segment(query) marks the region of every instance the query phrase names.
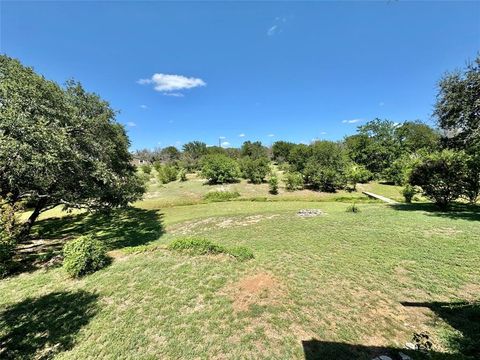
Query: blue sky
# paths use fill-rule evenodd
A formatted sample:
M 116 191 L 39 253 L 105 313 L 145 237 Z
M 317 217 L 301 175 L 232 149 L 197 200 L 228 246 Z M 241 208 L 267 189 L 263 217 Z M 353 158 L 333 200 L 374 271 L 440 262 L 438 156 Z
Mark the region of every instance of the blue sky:
M 306 143 L 316 138 L 336 140 L 354 132 L 357 126 L 374 117 L 387 118 L 397 122 L 415 119 L 430 121 L 438 80 L 445 71 L 463 67 L 468 59 L 473 60 L 480 49 L 480 2 L 411 2 L 397 1 L 375 2 L 81 2 L 2 2 L 0 4 L 1 16 L 0 51 L 20 60 L 48 78 L 62 83 L 71 77 L 81 81 L 88 90 L 98 93 L 120 111 L 117 120 L 126 125 L 133 149 L 177 145 L 196 139 L 215 145 L 219 140 L 237 147 L 245 140 L 260 140 L 267 145 L 280 139 Z

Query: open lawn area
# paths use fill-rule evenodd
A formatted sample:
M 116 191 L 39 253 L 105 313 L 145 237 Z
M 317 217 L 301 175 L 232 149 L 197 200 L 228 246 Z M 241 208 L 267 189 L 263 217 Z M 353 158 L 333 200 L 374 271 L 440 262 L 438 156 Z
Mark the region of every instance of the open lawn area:
M 479 354 L 479 312 L 478 297 L 480 290 L 480 210 L 466 206 L 447 213 L 437 212 L 428 204 L 390 206 L 382 203 L 358 203 L 360 213 L 345 212 L 350 202 L 326 201 L 236 201 L 155 208 L 153 198 L 139 203 L 135 207 L 108 215 L 73 214 L 62 218 L 42 218 L 34 228 L 35 237 L 44 239 L 42 252 L 78 235 L 94 234 L 108 245 L 114 262 L 103 270 L 78 280 L 71 280 L 62 268 L 34 269 L 0 281 L 0 358 L 48 358 L 54 355 L 60 359 L 216 359 L 369 359 L 386 353 L 394 357 L 401 351 L 413 358 L 422 358 L 420 353 L 403 349 L 414 333 L 429 332 L 433 346 L 432 359 L 461 359 L 463 355 Z M 225 246 L 244 245 L 253 251 L 255 259 L 242 262 L 225 255 L 192 256 L 167 250 L 165 245 L 182 236 L 199 236 Z M 320 209 L 323 213 L 314 217 L 301 217 L 296 214 L 300 209 Z

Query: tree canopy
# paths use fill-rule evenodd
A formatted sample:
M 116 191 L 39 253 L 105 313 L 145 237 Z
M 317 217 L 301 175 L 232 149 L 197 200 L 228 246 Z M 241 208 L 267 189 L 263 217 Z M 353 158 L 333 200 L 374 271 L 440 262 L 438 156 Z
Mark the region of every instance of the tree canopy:
M 108 103 L 95 94 L 85 91 L 80 83 L 72 81 L 67 82 L 65 89 L 37 74 L 31 68 L 25 67 L 17 60 L 4 56 L 0 56 L 0 196 L 11 203 L 25 202 L 33 206 L 34 210 L 25 226 L 28 230 L 41 212 L 58 205 L 63 205 L 67 208 L 82 208 L 93 210 L 124 206 L 142 196 L 144 189 L 142 184 L 135 174 L 135 169 L 131 162 L 132 158 L 128 150 L 129 142 L 124 127 L 115 121 L 115 112 Z

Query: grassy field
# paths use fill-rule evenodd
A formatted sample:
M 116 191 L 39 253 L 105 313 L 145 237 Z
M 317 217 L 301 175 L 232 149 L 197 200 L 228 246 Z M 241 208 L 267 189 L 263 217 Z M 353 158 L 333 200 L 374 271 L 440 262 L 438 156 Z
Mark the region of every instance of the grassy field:
M 44 269 L 38 266 L 0 282 L 0 358 L 123 359 L 369 359 L 382 354 L 398 356 L 398 350 L 420 359 L 420 354 L 403 349 L 415 332 L 428 332 L 433 342 L 432 359 L 461 359 L 479 352 L 480 284 L 480 209 L 473 207 L 460 207 L 448 213 L 437 213 L 430 204 L 396 205 L 362 201 L 360 193 L 320 194 L 305 191 L 300 194 L 283 192 L 272 202 L 264 185 L 234 184 L 244 201 L 200 204 L 203 194 L 212 189 L 193 179 L 185 183 L 174 183 L 161 187 L 152 183 L 147 198 L 132 208 L 107 215 L 74 214 L 57 218 L 58 210 L 43 217 L 34 230 L 42 251 L 57 251 L 65 240 L 84 234 L 94 234 L 108 245 L 114 260 L 109 267 L 79 280 L 69 279 L 61 268 Z M 253 250 L 255 258 L 244 263 L 227 256 L 189 256 L 167 250 L 164 245 L 181 236 L 200 236 L 224 246 L 245 246 Z M 321 209 L 323 214 L 305 219 L 296 214 L 300 209 Z M 358 201 L 359 213 L 345 212 L 353 197 Z M 268 198 L 261 201 L 245 201 L 259 196 Z

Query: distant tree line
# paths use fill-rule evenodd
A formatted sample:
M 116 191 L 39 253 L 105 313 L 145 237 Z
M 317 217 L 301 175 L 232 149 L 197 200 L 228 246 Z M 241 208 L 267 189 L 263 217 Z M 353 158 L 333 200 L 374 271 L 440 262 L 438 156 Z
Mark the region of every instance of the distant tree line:
M 341 141 L 316 141 L 310 144 L 300 144 L 284 141 L 277 141 L 269 149 L 258 142 L 245 141 L 240 148 L 209 147 L 204 143 L 196 140 L 183 145 L 182 151 L 172 146 L 152 151 L 142 150 L 136 152 L 134 156 L 153 163 L 162 164 L 189 172 L 198 170 L 211 183 L 233 182 L 242 177 L 253 183 L 265 182 L 271 171 L 271 161 L 275 162 L 284 172 L 283 178 L 287 190 L 309 189 L 331 192 L 349 187 L 355 190 L 356 184 L 373 180 L 380 180 L 403 186 L 406 199 L 410 200 L 416 192 L 420 191 L 441 207 L 446 208 L 452 201 L 463 198 L 472 203 L 477 202 L 480 192 L 480 56 L 463 70 L 446 74 L 440 81 L 434 113 L 437 123 L 436 128 L 417 120 L 397 123 L 387 119 L 374 119 L 358 127 L 356 134 L 346 137 Z

